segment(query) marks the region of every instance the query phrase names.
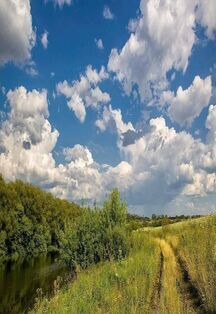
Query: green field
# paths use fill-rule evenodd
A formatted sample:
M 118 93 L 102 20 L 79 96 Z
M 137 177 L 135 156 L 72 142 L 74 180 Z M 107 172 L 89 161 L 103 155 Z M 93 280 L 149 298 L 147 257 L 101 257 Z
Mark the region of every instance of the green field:
M 169 314 L 186 313 L 216 313 L 216 216 L 208 216 L 155 228 L 142 228 L 131 233 L 131 244 L 132 248 L 128 257 L 122 260 L 100 263 L 95 266 L 91 266 L 86 270 L 78 272 L 77 280 L 56 292 L 51 299 L 39 298 L 32 313 L 159 313 Z

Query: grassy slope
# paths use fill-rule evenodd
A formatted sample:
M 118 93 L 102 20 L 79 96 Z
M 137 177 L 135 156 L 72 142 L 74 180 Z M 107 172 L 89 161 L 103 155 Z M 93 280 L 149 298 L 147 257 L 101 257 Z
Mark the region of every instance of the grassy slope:
M 77 280 L 67 289 L 61 291 L 49 301 L 44 299 L 39 303 L 35 311 L 37 313 L 155 313 L 199 313 L 199 308 L 194 297 L 191 293 L 191 285 L 197 288 L 207 313 L 216 313 L 216 216 L 212 216 L 179 223 L 161 228 L 149 228 L 133 233 L 133 240 L 136 245 L 128 258 L 120 262 L 115 262 L 99 265 L 79 274 Z M 183 282 L 183 272 L 177 258 L 182 260 L 190 278 L 189 282 Z
M 35 312 L 40 313 L 93 313 L 148 313 L 151 300 L 151 293 L 157 274 L 159 259 L 159 247 L 155 245 L 155 242 L 146 238 L 144 234 L 134 234 L 134 240 L 137 244 L 130 257 L 122 261 L 107 263 L 89 268 L 86 272 L 81 272 L 78 276 L 78 280 L 71 285 L 68 290 L 62 291 L 50 301 L 43 300 Z

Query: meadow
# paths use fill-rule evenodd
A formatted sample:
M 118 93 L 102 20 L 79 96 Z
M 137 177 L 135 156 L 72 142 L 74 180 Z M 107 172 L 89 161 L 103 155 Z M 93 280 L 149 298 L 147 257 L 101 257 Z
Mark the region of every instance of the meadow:
M 166 314 L 189 313 L 216 313 L 216 216 L 213 215 L 154 228 L 150 227 L 142 228 L 133 231 L 130 236 L 130 242 L 131 248 L 129 256 L 120 260 L 113 260 L 100 263 L 78 273 L 77 278 L 74 282 L 55 292 L 53 298 L 39 297 L 38 298 L 32 313 L 126 313 L 162 313 Z

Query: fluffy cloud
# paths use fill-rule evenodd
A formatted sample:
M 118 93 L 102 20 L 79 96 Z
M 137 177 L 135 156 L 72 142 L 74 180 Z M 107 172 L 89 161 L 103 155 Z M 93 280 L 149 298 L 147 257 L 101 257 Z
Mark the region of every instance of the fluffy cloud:
M 216 20 L 215 16 L 216 8 L 216 4 L 215 0 L 200 0 L 198 5 L 197 14 L 197 18 L 200 23 L 205 29 L 206 36 L 210 39 L 214 39 L 215 35 L 216 27 Z
M 126 159 L 131 165 L 133 169 L 133 177 L 136 178 L 132 186 L 130 187 L 129 196 L 132 202 L 138 204 L 142 202 L 151 206 L 162 204 L 164 205 L 183 192 L 186 187 L 194 185 L 196 173 L 200 169 L 196 167 L 196 159 L 197 153 L 201 154 L 204 147 L 199 141 L 195 141 L 190 135 L 184 132 L 177 133 L 173 128 L 168 128 L 163 117 L 150 120 L 150 124 L 151 128 L 149 132 L 142 136 L 130 145 L 122 146 L 121 150 Z M 197 186 L 193 193 L 203 193 L 202 186 Z
M 133 84 L 138 84 L 142 100 L 148 94 L 151 83 L 158 86 L 166 80 L 166 72 L 173 68 L 184 71 L 187 67 L 192 48 L 195 41 L 194 26 L 195 28 L 194 1 L 185 1 L 179 0 L 175 1 L 165 0 L 161 1 L 153 0 L 141 0 L 140 6 L 141 16 L 135 20 L 130 22 L 130 28 L 132 32 L 129 39 L 124 46 L 119 52 L 115 48 L 111 52 L 108 65 L 109 70 L 115 72 L 118 79 L 123 85 L 126 92 L 130 94 Z
M 114 19 L 114 14 L 113 14 L 108 6 L 104 6 L 103 11 L 103 16 L 105 19 L 109 19 L 110 20 Z
M 134 130 L 133 125 L 132 126 L 131 122 L 127 123 L 124 123 L 122 119 L 121 109 L 112 109 L 112 108 L 111 104 L 109 107 L 105 107 L 103 111 L 101 119 L 96 120 L 95 124 L 101 131 L 105 131 L 107 129 L 112 130 L 110 131 L 120 135 L 128 131 L 129 130 Z
M 45 30 L 41 37 L 41 43 L 44 49 L 47 49 L 48 45 L 48 32 L 46 31 Z
M 7 93 L 7 99 L 11 109 L 6 120 L 2 124 L 0 131 L 0 170 L 7 180 L 18 178 L 29 181 L 42 186 L 59 197 L 72 199 L 77 201 L 83 198 L 90 200 L 96 198 L 101 200 L 106 192 L 116 186 L 119 188 L 131 206 L 142 206 L 152 211 L 163 208 L 182 197 L 190 199 L 199 196 L 204 196 L 216 190 L 216 106 L 210 106 L 206 124 L 208 131 L 205 144 L 199 139 L 195 139 L 185 131 L 179 132 L 167 126 L 165 120 L 161 117 L 150 120 L 147 126 L 142 129 L 136 130 L 131 122 L 125 123 L 122 118 L 121 111 L 114 109 L 110 106 L 104 109 L 102 116 L 97 125 L 103 131 L 107 129 L 117 133 L 119 147 L 122 158 L 121 162 L 115 166 L 101 165 L 94 161 L 93 157 L 88 148 L 78 144 L 73 147 L 67 147 L 62 151 L 66 161 L 56 165 L 53 153 L 59 134 L 57 130 L 53 130 L 48 120 L 49 115 L 46 90 L 36 91 L 38 90 L 27 91 L 23 86 Z M 98 81 L 97 76 L 93 75 L 92 80 Z
M 78 144 L 71 148 L 71 147 L 64 148 L 63 153 L 65 157 L 65 160 L 70 162 L 73 161 L 73 162 L 78 161 L 86 163 L 87 165 L 91 165 L 93 163 L 93 159 L 91 154 L 87 147 L 82 147 L 84 146 Z
M 97 85 L 102 81 L 108 78 L 108 74 L 106 72 L 104 67 L 101 67 L 99 72 L 93 68 L 89 65 L 86 69 L 85 74 L 80 76 L 80 80 L 73 81 L 71 85 L 66 81 L 61 82 L 57 84 L 56 88 L 58 94 L 63 94 L 68 100 L 67 104 L 70 109 L 74 111 L 75 115 L 80 121 L 80 122 L 84 122 L 86 114 L 86 110 L 85 108 L 90 106 L 96 108 L 100 104 L 104 104 L 110 101 L 110 97 L 108 93 L 102 91 Z
M 46 90 L 39 92 L 36 89 L 31 92 L 27 92 L 25 88 L 21 86 L 13 91 L 10 90 L 7 94 L 7 98 L 9 102 L 11 107 L 10 118 L 11 127 L 14 127 L 14 131 L 18 130 L 26 135 L 26 140 L 30 140 L 34 144 L 41 141 L 41 135 L 40 130 L 45 123 L 45 119 L 48 115 L 47 100 L 47 94 Z
M 39 92 L 35 90 L 28 92 L 24 87 L 20 87 L 7 93 L 7 98 L 11 108 L 8 118 L 2 125 L 0 132 L 0 172 L 8 179 L 21 178 L 42 185 L 49 182 L 55 178 L 55 162 L 52 157 L 51 152 L 55 146 L 59 134 L 57 130 L 52 130 L 50 123 L 47 119 L 48 115 L 47 94 L 45 90 Z
M 102 177 L 99 165 L 94 161 L 91 153 L 88 148 L 78 144 L 73 147 L 69 147 L 65 148 L 63 152 L 65 156 L 66 163 L 58 165 L 58 171 L 62 179 L 60 184 L 56 185 L 52 190 L 53 193 L 59 196 L 64 198 L 68 198 L 76 200 L 80 200 L 83 198 L 90 200 L 92 200 L 96 198 L 100 198 L 103 193 L 104 193 L 102 185 Z
M 53 153 L 59 134 L 57 130 L 53 130 L 48 120 L 49 113 L 48 109 L 47 94 L 46 90 L 39 91 L 33 90 L 28 92 L 24 87 L 20 87 L 12 91 L 11 89 L 7 94 L 7 99 L 11 109 L 7 119 L 2 124 L 0 131 L 0 171 L 7 180 L 13 180 L 17 178 L 25 180 L 41 186 L 61 197 L 77 200 L 84 198 L 92 198 L 96 197 L 101 189 L 101 185 L 99 167 L 93 160 L 91 153 L 87 148 L 80 145 L 76 145 L 72 148 L 65 148 L 64 152 L 66 163 L 57 165 L 56 164 Z
M 0 50 L 0 64 L 4 64 L 11 61 L 15 63 L 19 63 L 21 64 L 27 62 L 31 57 L 31 50 L 35 44 L 36 35 L 32 27 L 32 18 L 30 10 L 30 4 L 29 0 L 19 0 L 15 1 L 11 0 L 2 0 L 0 3 L 0 43 L 1 41 Z
M 192 85 L 188 87 L 189 88 L 184 90 L 181 86 L 177 89 L 176 96 L 172 91 L 167 91 L 163 92 L 162 97 L 163 101 L 167 102 L 169 105 L 168 112 L 172 120 L 176 121 L 178 123 L 182 126 L 186 125 L 189 126 L 191 125 L 195 118 L 199 116 L 203 108 L 209 105 L 209 103 L 212 93 L 212 88 L 211 77 L 209 76 L 202 80 L 199 76 L 196 76 L 193 81 Z
M 133 174 L 133 169 L 131 165 L 126 161 L 121 161 L 118 165 L 114 167 L 110 166 L 107 166 L 106 170 L 103 174 L 102 179 L 102 183 L 104 187 L 105 187 L 107 191 L 111 191 L 114 187 L 119 187 L 121 191 L 122 194 L 123 192 L 125 196 L 127 195 L 128 191 L 133 185 L 134 181 Z
M 134 85 L 137 83 L 142 100 L 152 96 L 152 88 L 157 92 L 164 89 L 167 83 L 166 79 L 166 75 L 169 70 L 174 69 L 180 71 L 186 71 L 192 48 L 196 42 L 195 27 L 197 23 L 201 23 L 202 26 L 206 28 L 206 33 L 208 37 L 213 37 L 213 32 L 216 26 L 216 19 L 214 18 L 215 6 L 215 0 L 209 0 L 204 1 L 198 0 L 178 0 L 174 1 L 166 0 L 141 0 L 140 5 L 140 15 L 136 20 L 130 20 L 129 27 L 131 34 L 128 40 L 120 51 L 116 49 L 112 49 L 109 59 L 108 66 L 109 71 L 114 72 L 118 80 L 121 82 L 126 93 L 130 94 Z
M 210 106 L 208 116 L 206 122 L 206 126 L 209 130 L 206 143 L 202 143 L 200 139 L 195 139 L 188 133 L 184 131 L 178 132 L 173 128 L 169 128 L 166 124 L 165 120 L 161 117 L 150 120 L 149 125 L 144 126 L 143 130 L 135 130 L 131 123 L 130 127 L 120 119 L 106 118 L 108 116 L 112 116 L 111 112 L 105 112 L 104 116 L 97 125 L 103 132 L 105 128 L 115 130 L 118 135 L 118 146 L 120 150 L 123 161 L 115 167 L 108 166 L 106 171 L 103 175 L 103 179 L 107 184 L 103 184 L 108 188 L 112 186 L 118 186 L 126 198 L 132 206 L 143 206 L 151 211 L 163 208 L 176 199 L 182 197 L 192 198 L 196 196 L 204 196 L 216 190 L 216 177 L 215 173 L 216 161 L 216 130 L 215 126 L 216 118 L 216 106 Z M 124 128 L 118 127 L 118 125 L 124 125 Z M 118 109 L 119 117 L 122 117 Z

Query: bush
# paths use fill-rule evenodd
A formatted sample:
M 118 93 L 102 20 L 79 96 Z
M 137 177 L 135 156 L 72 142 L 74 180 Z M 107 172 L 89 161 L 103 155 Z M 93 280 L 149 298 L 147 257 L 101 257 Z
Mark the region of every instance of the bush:
M 108 197 L 101 210 L 95 209 L 96 210 L 87 209 L 85 214 L 77 222 L 76 226 L 73 226 L 73 229 L 69 228 L 63 237 L 60 255 L 61 260 L 71 269 L 74 270 L 79 266 L 82 268 L 87 268 L 90 264 L 95 264 L 101 261 L 115 259 L 120 259 L 126 256 L 129 250 L 129 246 L 126 231 L 126 217 L 127 211 L 125 203 L 121 201 L 119 192 L 115 188 Z

